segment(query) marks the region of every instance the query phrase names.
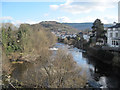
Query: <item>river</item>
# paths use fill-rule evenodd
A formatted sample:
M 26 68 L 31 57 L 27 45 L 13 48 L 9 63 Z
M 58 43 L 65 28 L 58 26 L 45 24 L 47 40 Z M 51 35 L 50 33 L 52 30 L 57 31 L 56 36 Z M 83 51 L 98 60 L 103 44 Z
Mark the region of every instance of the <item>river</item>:
M 67 51 L 68 53 L 72 54 L 72 55 L 74 59 L 77 63 L 77 64 L 81 66 L 83 71 L 85 71 L 87 75 L 87 80 L 88 80 L 90 85 L 96 88 L 98 87 L 105 88 L 119 88 L 120 86 L 120 80 L 119 69 L 113 68 L 112 66 L 104 64 L 104 63 L 98 61 L 93 59 L 94 58 L 89 57 L 81 50 L 71 46 L 60 43 L 56 43 L 56 45 L 54 47 L 63 49 Z
M 62 43 L 56 43 L 54 46 L 54 48 L 62 49 L 66 50 L 66 52 L 71 54 L 73 57 L 73 58 L 82 69 L 82 72 L 86 72 L 87 79 L 88 83 L 88 87 L 101 88 L 119 88 L 120 86 L 120 73 L 119 75 L 120 70 L 111 66 L 112 65 L 107 65 L 101 62 L 98 62 L 100 61 L 90 57 L 88 57 L 84 51 L 76 48 L 72 46 L 67 45 Z M 33 71 L 31 72 L 36 73 L 35 71 L 36 69 L 39 70 L 39 67 L 33 67 L 33 65 L 28 63 L 24 63 L 26 64 L 17 64 L 13 65 L 15 68 L 13 72 L 12 71 L 12 76 L 16 79 L 21 80 L 28 79 L 29 82 L 32 74 L 30 73 L 32 69 Z M 24 73 L 27 73 L 28 71 L 28 75 L 26 74 Z M 53 51 L 56 52 L 56 51 L 57 50 Z M 26 75 L 26 77 L 24 76 Z M 54 54 L 53 55 L 54 57 Z

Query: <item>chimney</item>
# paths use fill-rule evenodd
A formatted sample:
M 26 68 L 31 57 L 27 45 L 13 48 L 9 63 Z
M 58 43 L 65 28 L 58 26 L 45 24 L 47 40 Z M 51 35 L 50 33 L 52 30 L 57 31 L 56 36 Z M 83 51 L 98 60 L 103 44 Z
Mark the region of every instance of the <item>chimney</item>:
M 118 23 L 120 23 L 120 0 L 118 3 Z

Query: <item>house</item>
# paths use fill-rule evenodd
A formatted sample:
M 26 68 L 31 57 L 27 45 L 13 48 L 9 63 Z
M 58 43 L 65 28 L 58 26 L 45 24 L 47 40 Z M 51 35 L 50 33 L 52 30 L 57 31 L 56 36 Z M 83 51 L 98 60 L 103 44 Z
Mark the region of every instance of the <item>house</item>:
M 79 32 L 79 34 L 77 34 L 81 37 L 79 38 L 83 38 L 83 32 Z
M 88 43 L 90 38 L 90 37 L 88 33 L 83 35 L 84 41 L 85 39 Z
M 109 27 L 108 26 L 107 35 L 107 45 L 110 47 L 120 47 L 120 23 L 117 23 L 116 25 Z

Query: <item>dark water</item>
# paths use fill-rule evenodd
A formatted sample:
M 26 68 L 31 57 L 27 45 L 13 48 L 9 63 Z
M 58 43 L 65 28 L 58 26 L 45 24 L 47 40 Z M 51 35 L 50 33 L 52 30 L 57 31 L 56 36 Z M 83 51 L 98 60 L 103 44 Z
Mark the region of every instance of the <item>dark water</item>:
M 112 67 L 111 65 L 107 65 L 101 62 L 98 62 L 100 61 L 87 56 L 83 51 L 74 47 L 74 48 L 71 46 L 60 43 L 56 43 L 56 44 L 54 47 L 61 49 L 59 48 L 66 50 L 66 52 L 70 53 L 71 55 L 72 53 L 73 58 L 77 63 L 79 65 L 82 67 L 82 71 L 85 72 L 86 72 L 87 76 L 88 83 L 93 87 L 110 88 L 116 88 L 120 87 L 120 73 L 119 75 L 120 70 Z M 37 67 L 33 68 L 33 65 L 29 63 L 24 63 L 26 64 L 16 64 L 12 66 L 16 68 L 15 69 L 12 74 L 12 76 L 16 79 L 21 80 L 26 78 L 27 77 L 29 81 L 30 76 L 29 78 L 28 76 L 32 75 L 31 74 L 31 73 L 26 76 L 22 74 L 28 71 L 29 73 L 28 67 L 30 70 L 35 69 L 39 69 L 39 67 Z M 55 50 L 54 52 L 56 52 Z
M 89 57 L 83 52 L 81 52 L 83 51 L 76 48 L 71 47 L 71 46 L 60 43 L 57 43 L 55 46 L 55 47 L 63 49 L 67 51 L 71 54 L 72 54 L 72 55 L 74 59 L 78 64 L 79 65 L 83 68 L 81 69 L 87 73 L 87 80 L 91 83 L 92 83 L 94 87 L 95 84 L 95 88 L 97 84 L 99 87 L 99 84 L 101 88 L 119 88 L 120 86 L 120 70 L 111 66 L 112 65 L 107 65 L 101 62 L 100 61 L 93 58 Z

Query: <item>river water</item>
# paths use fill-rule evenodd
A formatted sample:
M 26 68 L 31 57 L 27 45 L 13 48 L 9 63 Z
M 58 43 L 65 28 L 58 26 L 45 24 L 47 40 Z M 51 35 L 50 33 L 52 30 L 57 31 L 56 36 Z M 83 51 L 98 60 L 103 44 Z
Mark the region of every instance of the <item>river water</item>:
M 119 88 L 120 86 L 120 78 L 119 69 L 113 68 L 112 66 L 104 64 L 105 63 L 99 62 L 99 61 L 87 56 L 84 51 L 81 50 L 71 46 L 60 43 L 56 43 L 56 45 L 54 47 L 63 49 L 67 51 L 68 53 L 72 54 L 73 58 L 77 63 L 77 64 L 81 66 L 83 71 L 85 71 L 87 75 L 87 79 L 90 85 L 93 87 L 98 88 L 96 87 L 107 88 Z

